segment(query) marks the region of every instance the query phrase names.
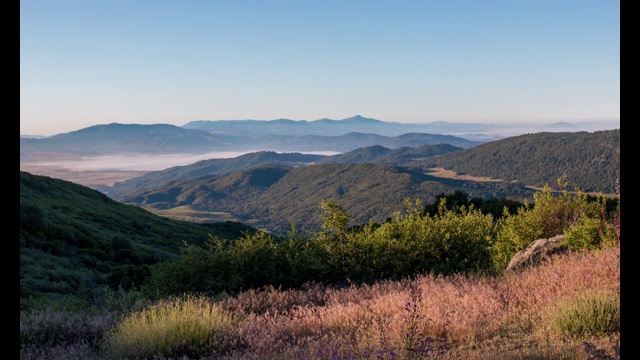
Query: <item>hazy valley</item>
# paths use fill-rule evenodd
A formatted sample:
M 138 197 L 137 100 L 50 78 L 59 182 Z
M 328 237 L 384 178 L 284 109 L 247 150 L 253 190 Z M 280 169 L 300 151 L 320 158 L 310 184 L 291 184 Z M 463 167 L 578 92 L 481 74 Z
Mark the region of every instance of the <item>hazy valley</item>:
M 359 116 L 339 121 L 325 119 L 311 122 L 275 121 L 202 121 L 189 123 L 182 128 L 165 125 L 101 125 L 45 139 L 21 139 L 21 171 L 67 180 L 96 189 L 121 202 L 136 205 L 163 216 L 196 222 L 236 220 L 273 232 L 286 232 L 292 222 L 307 232 L 320 229 L 320 210 L 316 204 L 328 197 L 340 201 L 348 212 L 356 214 L 355 222 L 384 221 L 402 208 L 403 199 L 408 198 L 431 202 L 440 194 L 448 194 L 457 190 L 479 198 L 505 198 L 517 201 L 531 200 L 533 192 L 546 184 L 552 184 L 565 173 L 581 190 L 591 193 L 614 193 L 613 180 L 619 176 L 619 130 L 530 133 L 481 142 L 450 135 L 411 133 L 389 136 L 341 131 L 363 130 L 363 126 L 396 134 L 403 130 L 415 130 L 417 125 L 388 123 Z M 193 136 L 199 139 L 215 136 L 238 137 L 240 133 L 266 147 L 271 135 L 263 134 L 279 130 L 281 148 L 299 149 L 295 151 L 245 150 L 173 154 L 169 151 L 190 142 Z M 478 124 L 467 130 L 488 130 L 490 126 Z M 247 142 L 235 142 L 227 147 L 241 149 Z M 438 123 L 441 129 L 453 130 L 454 124 Z M 329 136 L 311 135 L 302 132 L 337 134 Z M 47 154 L 52 159 L 35 161 Z M 133 149 L 147 153 L 126 153 Z M 316 151 L 303 151 L 311 146 Z

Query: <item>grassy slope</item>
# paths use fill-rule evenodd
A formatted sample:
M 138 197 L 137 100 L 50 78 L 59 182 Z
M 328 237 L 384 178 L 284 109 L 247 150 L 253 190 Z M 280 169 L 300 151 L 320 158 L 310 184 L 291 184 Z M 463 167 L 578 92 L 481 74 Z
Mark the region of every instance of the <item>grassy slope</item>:
M 208 240 L 209 234 L 228 239 L 234 239 L 253 229 L 241 223 L 229 222 L 210 224 L 197 224 L 160 217 L 138 207 L 118 203 L 100 192 L 66 181 L 20 172 L 20 259 L 21 299 L 36 298 L 46 294 L 59 295 L 76 293 L 81 290 L 92 291 L 104 284 L 119 285 L 118 280 L 126 279 L 135 282 L 148 271 L 148 267 L 156 262 L 178 256 L 184 243 L 203 244 Z

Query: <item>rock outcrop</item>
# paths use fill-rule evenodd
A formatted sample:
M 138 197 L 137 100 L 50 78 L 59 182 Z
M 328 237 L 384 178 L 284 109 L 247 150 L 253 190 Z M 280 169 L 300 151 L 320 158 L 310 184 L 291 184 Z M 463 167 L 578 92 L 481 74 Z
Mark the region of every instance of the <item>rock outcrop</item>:
M 556 254 L 564 254 L 568 251 L 568 247 L 562 244 L 566 235 L 558 235 L 548 239 L 543 238 L 534 241 L 526 248 L 517 253 L 510 261 L 506 269 L 508 271 L 518 271 L 530 266 L 538 265 L 542 261 Z

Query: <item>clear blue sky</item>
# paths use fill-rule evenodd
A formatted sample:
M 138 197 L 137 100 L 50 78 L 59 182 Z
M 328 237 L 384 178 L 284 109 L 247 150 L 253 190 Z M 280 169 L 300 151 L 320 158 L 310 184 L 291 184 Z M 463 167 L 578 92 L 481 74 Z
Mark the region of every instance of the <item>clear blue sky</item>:
M 163 123 L 181 125 L 193 120 L 250 119 L 269 120 L 283 118 L 296 120 L 343 119 L 357 114 L 385 121 L 410 122 L 436 121 L 502 123 L 605 120 L 620 119 L 620 1 L 611 0 L 385 0 L 209 1 L 200 0 L 20 0 L 20 134 L 51 135 L 111 122 L 144 124 Z

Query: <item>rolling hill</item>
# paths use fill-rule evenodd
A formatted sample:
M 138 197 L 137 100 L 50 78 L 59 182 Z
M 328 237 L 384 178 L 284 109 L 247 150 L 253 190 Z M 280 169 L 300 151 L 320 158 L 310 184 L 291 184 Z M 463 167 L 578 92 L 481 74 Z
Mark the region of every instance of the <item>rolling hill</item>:
M 404 146 L 399 148 L 391 149 L 378 145 L 361 148 L 345 153 L 323 157 L 316 162 L 321 164 L 338 163 L 344 164 L 369 162 L 372 163 L 391 163 L 400 165 L 404 163 L 429 157 L 440 155 L 454 151 L 463 149 L 452 145 L 443 143 L 436 145 L 426 145 L 415 147 Z
M 242 155 L 234 158 L 212 159 L 202 160 L 189 165 L 172 167 L 162 170 L 150 172 L 138 177 L 116 183 L 112 186 L 103 186 L 98 189 L 111 197 L 117 199 L 121 194 L 134 192 L 138 190 L 159 186 L 173 180 L 204 175 L 208 175 L 223 174 L 245 169 L 256 166 L 270 163 L 287 165 L 292 166 L 305 166 L 315 162 L 325 157 L 325 155 L 306 154 L 296 153 L 277 153 L 273 151 L 260 151 Z
M 611 194 L 615 192 L 615 181 L 620 175 L 620 129 L 592 132 L 568 132 L 556 133 L 546 132 L 521 135 L 484 143 L 475 147 L 414 161 L 406 165 L 412 169 L 424 171 L 433 168 L 444 168 L 461 174 L 502 179 L 539 187 L 545 184 L 555 185 L 557 179 L 566 173 L 569 180 L 578 185 L 581 190 L 587 192 L 601 192 Z
M 178 174 L 195 175 L 189 165 L 155 173 L 146 174 L 143 182 L 134 178 L 128 181 L 133 186 L 113 194 L 115 200 L 144 207 L 152 211 L 170 216 L 169 208 L 186 207 L 193 211 L 222 212 L 260 228 L 275 232 L 287 231 L 291 221 L 304 231 L 315 231 L 319 229 L 321 216 L 318 206 L 320 201 L 329 198 L 338 200 L 348 213 L 355 215 L 355 222 L 384 221 L 395 212 L 402 210 L 404 198 L 420 199 L 425 203 L 431 203 L 439 193 L 449 194 L 457 190 L 482 199 L 505 198 L 516 201 L 531 200 L 533 189 L 548 184 L 555 187 L 559 178 L 566 174 L 569 181 L 585 192 L 614 193 L 615 180 L 620 174 L 619 129 L 590 133 L 538 133 L 497 140 L 467 149 L 461 149 L 446 145 L 391 149 L 379 146 L 365 147 L 343 154 L 319 157 L 314 163 L 300 163 L 295 166 L 264 161 L 261 166 L 240 169 L 234 172 L 213 172 L 209 169 L 209 175 L 186 177 Z M 277 159 L 277 154 L 263 153 L 250 156 Z M 455 176 L 440 175 L 442 168 Z M 263 181 L 256 180 L 262 175 Z
M 129 193 L 147 188 L 160 186 L 170 181 L 194 176 L 224 174 L 266 164 L 280 164 L 290 166 L 305 166 L 317 163 L 323 164 L 334 163 L 361 163 L 365 162 L 380 163 L 393 163 L 397 164 L 430 156 L 434 156 L 461 149 L 447 144 L 439 144 L 437 145 L 425 145 L 416 148 L 408 147 L 403 147 L 396 149 L 389 149 L 379 145 L 361 148 L 337 155 L 325 155 L 294 153 L 279 153 L 272 151 L 261 151 L 246 154 L 232 158 L 202 160 L 188 165 L 171 167 L 163 170 L 155 171 L 121 182 L 116 183 L 112 186 L 102 186 L 96 188 L 117 200 L 121 194 Z
M 157 187 L 151 187 L 117 196 L 117 200 L 125 203 L 144 207 L 152 211 L 164 210 L 184 206 L 204 211 L 232 213 L 244 222 L 261 229 L 276 233 L 283 233 L 290 230 L 290 222 L 294 223 L 299 230 L 309 232 L 320 230 L 322 213 L 318 205 L 323 199 L 337 199 L 347 212 L 354 215 L 354 224 L 371 221 L 382 222 L 404 208 L 404 198 L 419 199 L 426 203 L 433 202 L 438 194 L 461 190 L 472 197 L 489 198 L 494 197 L 498 198 L 511 197 L 515 199 L 531 198 L 534 191 L 521 185 L 498 182 L 479 182 L 440 178 L 389 164 L 358 163 L 354 164 L 322 164 L 297 167 L 269 164 L 225 174 L 184 178 L 170 181 Z

